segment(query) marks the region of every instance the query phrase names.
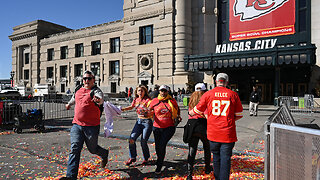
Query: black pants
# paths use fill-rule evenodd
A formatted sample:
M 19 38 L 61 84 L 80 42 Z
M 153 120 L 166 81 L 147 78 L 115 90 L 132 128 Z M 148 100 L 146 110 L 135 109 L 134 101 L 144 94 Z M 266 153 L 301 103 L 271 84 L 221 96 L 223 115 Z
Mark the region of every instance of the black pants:
M 190 174 L 191 175 L 193 171 L 193 167 L 198 146 L 199 140 L 201 140 L 203 144 L 204 152 L 205 166 L 206 168 L 210 168 L 211 157 L 210 146 L 209 142 L 206 136 L 198 133 L 194 134 L 193 134 L 191 139 L 190 140 L 189 145 L 188 160 L 187 158 L 188 164 L 188 174 Z
M 165 128 L 161 128 L 153 127 L 153 131 L 155 143 L 155 148 L 157 156 L 157 161 L 156 163 L 157 167 L 162 167 L 166 152 L 166 148 L 167 144 L 174 134 L 176 130 L 177 129 L 173 126 L 172 126 Z

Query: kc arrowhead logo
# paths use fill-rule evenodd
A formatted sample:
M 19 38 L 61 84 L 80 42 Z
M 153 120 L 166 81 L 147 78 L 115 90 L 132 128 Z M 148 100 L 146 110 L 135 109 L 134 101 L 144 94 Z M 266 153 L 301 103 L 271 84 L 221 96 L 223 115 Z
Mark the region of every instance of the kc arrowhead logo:
M 240 15 L 241 16 L 240 20 L 243 21 L 249 21 L 253 19 L 255 19 L 268 14 L 271 12 L 276 10 L 282 6 L 287 2 L 290 0 L 236 0 L 234 6 L 234 16 L 236 16 Z

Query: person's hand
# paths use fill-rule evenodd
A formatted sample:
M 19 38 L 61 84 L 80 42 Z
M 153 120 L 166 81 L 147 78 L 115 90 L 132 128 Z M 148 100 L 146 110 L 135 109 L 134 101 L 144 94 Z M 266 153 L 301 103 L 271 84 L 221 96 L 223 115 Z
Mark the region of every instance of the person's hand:
M 66 104 L 65 106 L 68 111 L 71 107 L 69 104 Z
M 100 105 L 103 103 L 103 99 L 100 98 L 96 96 L 94 96 L 92 100 L 94 102 Z
M 182 119 L 180 115 L 178 115 L 176 119 L 177 121 L 178 119 L 179 124 L 182 120 Z
M 154 112 L 153 110 L 148 110 L 146 116 L 146 117 L 150 117 L 153 116 Z
M 191 108 L 190 112 L 189 110 L 188 113 L 190 116 L 194 116 L 195 114 Z

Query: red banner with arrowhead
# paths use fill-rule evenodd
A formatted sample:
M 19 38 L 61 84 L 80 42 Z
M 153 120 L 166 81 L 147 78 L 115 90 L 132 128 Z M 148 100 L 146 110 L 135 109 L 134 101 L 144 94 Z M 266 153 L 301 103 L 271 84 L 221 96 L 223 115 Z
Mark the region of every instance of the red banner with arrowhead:
M 229 0 L 229 30 L 230 34 L 229 39 L 230 41 L 250 39 L 293 34 L 295 33 L 295 0 Z

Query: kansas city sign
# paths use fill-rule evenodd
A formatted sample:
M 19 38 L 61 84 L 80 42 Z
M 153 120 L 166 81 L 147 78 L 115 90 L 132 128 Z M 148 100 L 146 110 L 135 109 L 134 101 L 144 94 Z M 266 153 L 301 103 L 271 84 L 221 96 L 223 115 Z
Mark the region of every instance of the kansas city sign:
M 246 51 L 255 50 L 270 49 L 274 48 L 276 44 L 277 40 L 278 39 L 266 39 L 262 40 L 256 40 L 253 44 L 252 41 L 233 42 L 232 43 L 216 45 L 216 53 L 226 53 L 235 52 Z

